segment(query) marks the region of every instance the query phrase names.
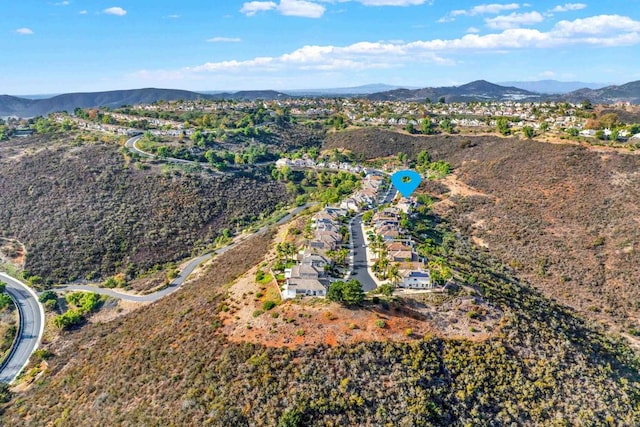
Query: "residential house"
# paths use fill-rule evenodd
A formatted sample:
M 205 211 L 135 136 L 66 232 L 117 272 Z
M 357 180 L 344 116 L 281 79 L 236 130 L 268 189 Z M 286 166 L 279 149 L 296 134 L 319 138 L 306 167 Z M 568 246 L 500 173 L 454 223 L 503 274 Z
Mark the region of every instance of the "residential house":
M 307 251 L 303 255 L 302 259 L 299 264 L 292 267 L 289 273 L 285 272 L 286 283 L 283 285 L 282 294 L 283 299 L 290 299 L 299 296 L 326 296 L 326 292 L 329 284 L 325 268 L 329 263 L 327 259 L 319 255 L 311 253 Z
M 430 273 L 425 270 L 419 270 L 415 271 L 410 271 L 406 273 L 403 277 L 402 281 L 399 283 L 399 287 L 403 288 L 412 289 L 432 289 L 433 285 L 431 281 Z

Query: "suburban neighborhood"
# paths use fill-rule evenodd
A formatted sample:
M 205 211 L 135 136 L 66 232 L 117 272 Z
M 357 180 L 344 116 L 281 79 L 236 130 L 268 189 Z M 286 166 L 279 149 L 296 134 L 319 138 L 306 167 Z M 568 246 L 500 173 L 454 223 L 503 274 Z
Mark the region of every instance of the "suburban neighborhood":
M 354 267 L 353 263 L 345 269 L 336 271 L 336 254 L 343 253 L 337 257 L 343 260 L 347 250 L 351 252 L 350 258 L 353 259 L 353 244 L 348 234 L 353 232 L 353 215 L 361 216 L 367 211 L 371 219 L 361 223 L 361 231 L 366 237 L 366 270 L 377 285 L 390 282 L 394 287 L 418 290 L 435 290 L 426 264 L 426 260 L 418 255 L 415 249 L 415 244 L 411 237 L 400 225 L 401 216 L 410 216 L 417 203 L 417 199 L 401 197 L 394 189 L 388 188 L 397 196 L 391 204 L 380 204 L 381 195 L 387 184 L 387 178 L 381 173 L 348 163 L 317 163 L 307 157 L 293 160 L 282 158 L 276 162 L 277 167 L 308 168 L 347 170 L 354 173 L 367 172 L 361 182 L 361 188 L 346 198 L 336 206 L 327 206 L 313 216 L 310 221 L 311 234 L 305 246 L 297 255 L 296 264 L 285 270 L 285 283 L 281 286 L 282 299 L 288 299 L 304 296 L 325 297 L 331 282 L 350 276 Z

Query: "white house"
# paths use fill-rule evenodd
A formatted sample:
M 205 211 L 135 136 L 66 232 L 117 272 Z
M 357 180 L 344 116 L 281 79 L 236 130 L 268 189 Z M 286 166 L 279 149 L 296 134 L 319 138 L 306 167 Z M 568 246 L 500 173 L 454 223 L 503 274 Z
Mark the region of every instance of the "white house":
M 425 270 L 420 270 L 418 271 L 411 271 L 404 276 L 403 280 L 399 283 L 399 287 L 411 289 L 429 289 L 433 288 L 429 272 Z

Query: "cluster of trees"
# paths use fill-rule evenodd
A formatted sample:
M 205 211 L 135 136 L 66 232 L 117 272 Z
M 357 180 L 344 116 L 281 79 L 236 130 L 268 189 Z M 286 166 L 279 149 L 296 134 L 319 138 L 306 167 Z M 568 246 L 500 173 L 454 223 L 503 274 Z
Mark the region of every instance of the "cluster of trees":
M 279 181 L 287 183 L 287 190 L 291 195 L 296 196 L 302 195 L 309 196 L 325 204 L 337 203 L 344 197 L 352 193 L 357 189 L 360 178 L 358 175 L 344 171 L 335 172 L 331 171 L 318 171 L 314 170 L 298 171 L 293 171 L 289 166 L 283 166 L 285 167 L 272 169 L 272 178 Z
M 451 173 L 452 171 L 452 166 L 448 163 L 441 160 L 436 161 L 432 161 L 430 154 L 425 150 L 421 150 L 418 154 L 414 165 L 413 166 L 417 171 L 431 178 L 441 178 Z
M 331 283 L 327 292 L 326 298 L 331 301 L 342 303 L 349 306 L 357 305 L 363 302 L 365 295 L 361 284 L 357 279 L 352 279 L 346 282 L 342 281 L 338 281 Z
M 425 135 L 431 135 L 435 134 L 439 132 L 450 133 L 454 133 L 454 125 L 449 117 L 445 117 L 440 120 L 437 126 L 433 123 L 430 116 L 425 116 L 420 123 L 420 130 L 416 129 L 413 122 L 409 121 L 405 127 L 405 131 L 411 134 L 415 134 L 419 133 Z
M 68 329 L 81 324 L 86 320 L 85 316 L 96 310 L 102 302 L 102 301 L 99 295 L 93 292 L 73 292 L 66 295 L 65 300 L 71 307 L 64 313 L 55 317 L 53 320 L 54 325 L 60 329 Z

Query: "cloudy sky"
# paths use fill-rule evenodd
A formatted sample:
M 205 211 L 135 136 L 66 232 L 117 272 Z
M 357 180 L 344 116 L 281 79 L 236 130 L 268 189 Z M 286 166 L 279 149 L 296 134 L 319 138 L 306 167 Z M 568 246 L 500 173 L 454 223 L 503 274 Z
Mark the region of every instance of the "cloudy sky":
M 162 0 L 93 0 L 45 1 L 25 0 L 5 2 L 0 20 L 0 40 L 2 47 L 0 66 L 0 93 L 30 94 L 156 87 L 197 90 L 288 89 L 339 87 L 383 83 L 422 87 L 461 84 L 478 79 L 494 81 L 553 79 L 567 81 L 622 83 L 640 79 L 640 0 L 620 0 L 567 3 L 551 1 L 484 3 L 469 1 L 423 0 L 275 0 L 271 1 L 197 0 L 166 1 Z

